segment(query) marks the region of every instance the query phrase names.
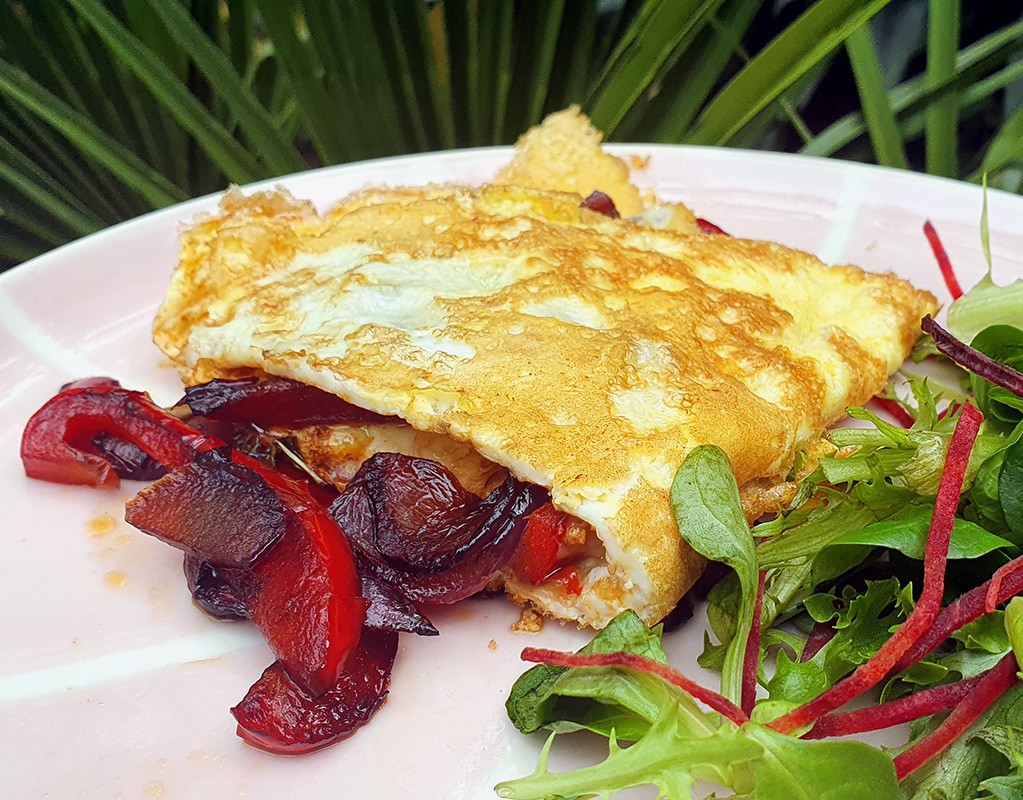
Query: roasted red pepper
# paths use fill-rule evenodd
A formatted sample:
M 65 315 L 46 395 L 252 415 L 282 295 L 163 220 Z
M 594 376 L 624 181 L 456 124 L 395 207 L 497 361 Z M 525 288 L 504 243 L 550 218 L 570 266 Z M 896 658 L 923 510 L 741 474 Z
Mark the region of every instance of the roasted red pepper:
M 555 508 L 549 501 L 529 516 L 514 561 L 516 572 L 535 586 L 550 580 L 561 583 L 569 593 L 579 595 L 581 591 L 578 570 L 571 566 L 559 566 L 559 552 L 572 521 L 569 515 Z
M 293 755 L 311 752 L 345 739 L 366 723 L 386 698 L 394 659 L 397 651 L 398 635 L 394 632 L 366 630 L 346 664 L 346 670 L 339 682 L 323 695 L 312 698 L 292 681 L 279 663 L 271 665 L 239 704 L 231 710 L 238 723 L 237 734 L 249 744 L 271 753 Z
M 574 566 L 569 565 L 558 568 L 548 576 L 547 580 L 561 584 L 567 593 L 578 596 L 582 594 L 582 589 L 578 569 Z
M 249 615 L 260 629 L 277 658 L 293 680 L 316 697 L 332 689 L 342 676 L 346 657 L 358 643 L 367 605 L 361 594 L 361 584 L 348 542 L 329 513 L 300 482 L 287 478 L 272 468 L 235 451 L 233 460 L 251 467 L 265 480 L 292 514 L 293 524 L 288 526 L 283 535 L 253 567 L 257 587 L 248 605 Z
M 30 419 L 22 439 L 22 456 L 27 475 L 45 480 L 100 486 L 116 486 L 119 478 L 91 443 L 98 434 L 107 434 L 138 448 L 173 471 L 129 502 L 128 520 L 200 559 L 234 569 L 239 599 L 292 679 L 314 697 L 328 691 L 338 682 L 347 655 L 357 645 L 366 607 L 350 548 L 333 519 L 303 483 L 286 477 L 266 464 L 230 448 L 218 438 L 201 433 L 154 404 L 146 394 L 124 389 L 108 379 L 93 379 L 66 387 Z M 216 533 L 227 526 L 233 534 L 221 540 Z
M 165 467 L 175 469 L 193 461 L 198 454 L 225 445 L 221 440 L 200 433 L 155 404 L 146 393 L 124 389 L 108 379 L 89 379 L 94 385 L 72 385 L 55 396 L 30 418 L 24 431 L 21 444 L 21 456 L 26 474 L 31 477 L 52 482 L 98 486 L 113 488 L 119 485 L 119 478 L 107 460 L 97 453 L 92 440 L 102 433 L 135 445 Z

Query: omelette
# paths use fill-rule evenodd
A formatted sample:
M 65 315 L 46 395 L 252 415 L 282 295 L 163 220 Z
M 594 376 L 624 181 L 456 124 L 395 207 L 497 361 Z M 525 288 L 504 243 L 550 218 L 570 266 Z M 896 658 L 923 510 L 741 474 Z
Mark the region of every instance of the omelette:
M 312 384 L 363 408 L 402 420 L 398 425 L 317 426 L 294 432 L 304 458 L 321 475 L 342 487 L 371 453 L 391 451 L 437 459 L 450 468 L 465 488 L 483 497 L 508 474 L 548 488 L 555 507 L 574 518 L 569 555 L 581 578 L 579 595 L 554 580 L 534 585 L 508 568 L 501 578 L 508 593 L 550 615 L 600 629 L 626 607 L 652 623 L 667 614 L 699 575 L 704 563 L 680 538 L 667 497 L 678 464 L 699 444 L 717 444 L 729 455 L 740 487 L 770 487 L 790 470 L 795 458 L 852 404 L 861 404 L 882 389 L 917 337 L 921 317 L 936 310 L 935 298 L 891 274 L 871 274 L 853 266 L 828 267 L 811 255 L 768 242 L 700 234 L 687 227 L 688 210 L 676 206 L 666 217 L 683 223 L 654 226 L 641 199 L 638 219 L 613 219 L 579 207 L 583 185 L 543 188 L 504 181 L 482 186 L 377 187 L 355 193 L 324 214 L 282 190 L 246 195 L 231 190 L 218 210 L 183 231 L 181 259 L 154 324 L 154 339 L 191 385 L 218 377 L 276 375 Z

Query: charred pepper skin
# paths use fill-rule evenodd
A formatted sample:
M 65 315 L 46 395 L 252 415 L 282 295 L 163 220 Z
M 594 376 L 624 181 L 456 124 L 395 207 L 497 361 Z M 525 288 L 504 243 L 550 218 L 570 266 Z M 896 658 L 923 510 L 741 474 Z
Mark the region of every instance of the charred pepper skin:
M 119 487 L 120 479 L 108 460 L 98 453 L 91 441 L 102 433 L 133 445 L 168 469 L 177 469 L 191 463 L 201 453 L 227 446 L 222 440 L 201 433 L 155 404 L 146 393 L 122 388 L 110 379 L 90 379 L 95 385 L 72 385 L 58 393 L 30 418 L 23 433 L 21 444 L 21 456 L 26 474 L 30 477 L 51 482 L 109 488 Z
M 203 434 L 155 404 L 147 394 L 122 388 L 112 379 L 92 379 L 64 388 L 30 419 L 22 439 L 22 459 L 28 476 L 55 482 L 115 488 L 120 480 L 107 461 L 92 449 L 91 441 L 101 433 L 137 447 L 171 471 L 139 495 L 147 502 L 129 501 L 128 518 L 147 531 L 200 559 L 249 572 L 250 587 L 243 594 L 247 615 L 257 624 L 277 658 L 292 679 L 314 698 L 330 690 L 340 679 L 347 656 L 357 645 L 367 609 L 351 549 L 331 516 L 302 483 L 253 458 L 232 449 L 219 438 Z M 251 524 L 267 529 L 251 542 L 238 540 L 223 552 L 212 552 L 201 531 L 215 530 L 227 509 L 215 504 L 201 502 L 203 492 L 189 493 L 179 485 L 185 480 L 214 476 L 230 473 L 244 496 L 261 498 L 266 508 L 254 510 Z M 182 499 L 188 500 L 197 525 L 178 519 Z

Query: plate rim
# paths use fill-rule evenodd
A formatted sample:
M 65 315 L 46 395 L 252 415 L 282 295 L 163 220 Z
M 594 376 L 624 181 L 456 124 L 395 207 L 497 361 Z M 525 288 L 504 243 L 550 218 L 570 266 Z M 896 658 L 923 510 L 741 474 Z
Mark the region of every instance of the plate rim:
M 407 161 L 425 161 L 509 155 L 514 151 L 514 145 L 489 145 L 386 156 L 312 168 L 243 184 L 230 184 L 225 188 L 144 213 L 118 222 L 58 246 L 0 273 L 0 292 L 14 273 L 22 277 L 28 272 L 42 268 L 65 257 L 70 249 L 94 244 L 104 237 L 115 237 L 130 226 L 162 221 L 162 217 L 195 216 L 233 187 L 245 192 L 265 191 L 280 186 L 290 189 L 288 183 L 344 172 L 397 165 Z M 670 143 L 611 142 L 602 144 L 606 151 L 619 157 L 637 155 L 642 158 L 665 154 L 682 155 L 689 154 L 707 156 L 716 160 L 754 161 L 763 163 L 792 162 L 818 166 L 846 174 L 859 173 L 893 179 L 900 183 L 920 184 L 973 193 L 987 192 L 989 203 L 994 199 L 1023 207 L 1023 195 L 962 180 L 905 169 L 843 159 L 789 152 Z M 643 189 L 644 167 L 633 169 L 633 176 Z

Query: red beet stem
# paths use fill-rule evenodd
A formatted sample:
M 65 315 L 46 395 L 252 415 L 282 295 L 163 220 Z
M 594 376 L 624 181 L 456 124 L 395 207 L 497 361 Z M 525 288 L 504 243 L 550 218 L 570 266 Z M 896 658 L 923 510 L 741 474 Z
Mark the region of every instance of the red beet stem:
M 521 658 L 526 661 L 541 663 L 564 667 L 596 667 L 623 666 L 655 675 L 676 686 L 739 726 L 747 722 L 749 718 L 740 708 L 718 693 L 704 687 L 667 665 L 633 653 L 621 652 L 602 654 L 574 654 L 545 649 L 527 647 L 522 651 Z
M 888 414 L 903 428 L 910 428 L 914 423 L 914 419 L 899 403 L 893 400 L 879 396 L 875 396 L 871 402 Z
M 968 623 L 977 619 L 985 613 L 993 584 L 993 579 L 962 595 L 942 611 L 932 626 L 900 659 L 893 668 L 894 673 L 905 669 L 921 660 L 943 643 L 951 634 Z M 998 587 L 994 605 L 996 606 L 1023 592 L 1023 556 L 1020 556 L 1002 567 L 998 572 L 1006 572 Z
M 812 723 L 880 682 L 907 650 L 926 632 L 940 612 L 949 542 L 970 453 L 984 416 L 973 406 L 967 403 L 958 421 L 949 446 L 942 478 L 940 482 L 925 550 L 923 590 L 915 607 L 907 619 L 871 659 L 857 668 L 853 674 L 833 686 L 811 701 L 785 714 L 772 722 L 769 727 L 781 733 L 788 733 Z
M 985 595 L 985 612 L 989 613 L 994 611 L 1003 600 L 1001 597 L 1003 584 L 1014 577 L 1023 577 L 1023 564 L 1020 563 L 1020 559 L 1016 559 L 999 568 L 988 582 L 988 589 Z
M 952 709 L 981 681 L 982 675 L 922 690 L 908 696 L 867 708 L 846 712 L 828 714 L 822 717 L 804 738 L 814 739 L 857 734 L 886 728 Z
M 834 636 L 836 632 L 835 628 L 829 622 L 816 622 L 808 638 L 799 661 L 804 663 L 812 659 Z
M 922 330 L 931 335 L 938 350 L 951 360 L 980 377 L 1023 398 L 1023 374 L 1010 367 L 995 360 L 957 339 L 950 333 L 939 325 L 929 315 L 924 317 L 921 326 Z
M 752 713 L 756 700 L 756 691 L 760 652 L 762 607 L 766 581 L 766 570 L 759 571 L 758 587 L 753 612 L 753 624 L 747 640 L 746 650 L 744 654 L 742 684 L 741 689 L 741 706 L 743 713 L 748 716 Z
M 1009 688 L 1016 683 L 1019 667 L 1014 654 L 1010 652 L 1000 660 L 996 666 L 989 670 L 956 706 L 949 715 L 934 731 L 894 758 L 897 776 L 900 781 L 920 767 L 935 755 L 943 750 L 961 735 Z
M 945 283 L 953 300 L 957 299 L 962 296 L 963 292 L 946 251 L 935 229 L 929 220 L 924 223 L 923 230 L 937 261 Z

